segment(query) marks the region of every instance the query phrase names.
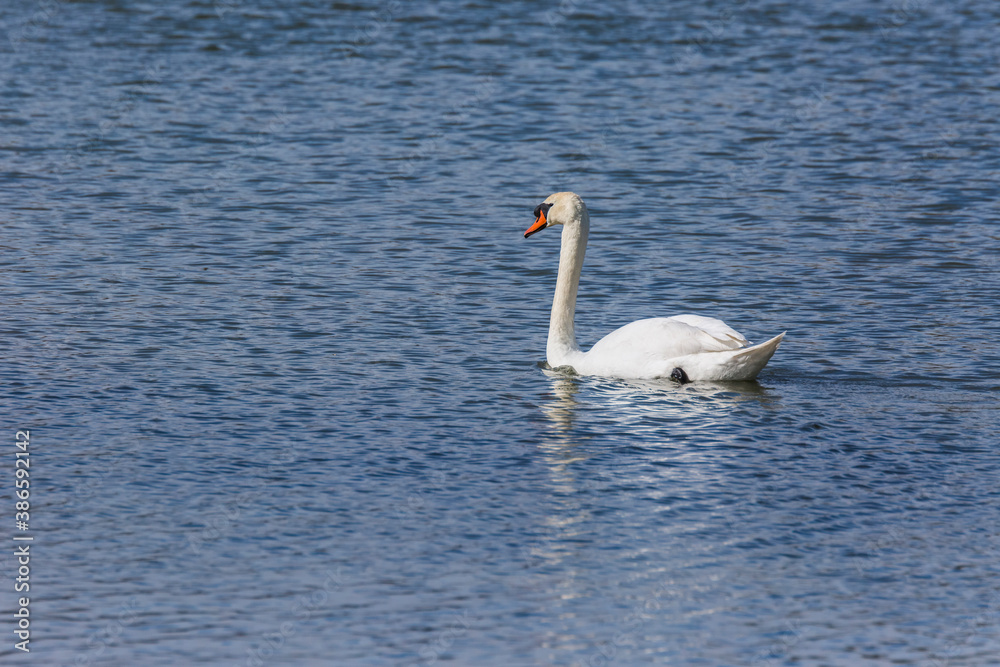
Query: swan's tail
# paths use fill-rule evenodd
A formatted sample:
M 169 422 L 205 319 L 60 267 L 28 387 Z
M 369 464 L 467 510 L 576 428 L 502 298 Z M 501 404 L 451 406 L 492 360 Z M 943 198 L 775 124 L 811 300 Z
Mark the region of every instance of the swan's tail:
M 785 331 L 775 337 L 763 343 L 742 348 L 705 354 L 704 353 L 674 360 L 677 365 L 691 381 L 747 381 L 755 379 L 776 351 L 783 339 Z
M 778 348 L 784 337 L 785 332 L 784 332 L 765 342 L 745 348 L 734 355 L 733 360 L 740 367 L 738 376 L 730 379 L 737 380 L 753 380 L 765 366 Z

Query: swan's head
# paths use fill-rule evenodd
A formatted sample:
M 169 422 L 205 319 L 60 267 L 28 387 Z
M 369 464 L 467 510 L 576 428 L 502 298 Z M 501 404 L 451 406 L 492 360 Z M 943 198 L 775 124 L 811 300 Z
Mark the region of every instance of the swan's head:
M 534 222 L 524 233 L 525 238 L 540 231 L 549 226 L 578 222 L 582 219 L 586 212 L 586 207 L 579 196 L 571 192 L 561 192 L 550 195 L 534 211 L 536 218 Z

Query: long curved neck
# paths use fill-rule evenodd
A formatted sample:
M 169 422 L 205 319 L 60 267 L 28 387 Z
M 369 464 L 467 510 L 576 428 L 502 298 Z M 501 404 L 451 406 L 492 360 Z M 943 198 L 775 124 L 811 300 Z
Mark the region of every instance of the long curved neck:
M 574 318 L 578 287 L 589 234 L 589 215 L 584 207 L 578 218 L 563 225 L 559 267 L 551 314 L 546 353 L 549 365 L 555 367 L 572 364 L 573 360 L 582 354 L 575 337 Z

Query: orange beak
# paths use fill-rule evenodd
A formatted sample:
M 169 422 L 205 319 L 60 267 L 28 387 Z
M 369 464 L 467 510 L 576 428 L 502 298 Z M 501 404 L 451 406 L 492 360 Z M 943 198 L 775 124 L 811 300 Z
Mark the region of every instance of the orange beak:
M 544 211 L 539 211 L 539 214 L 535 221 L 524 233 L 524 238 L 527 238 L 545 228 L 547 223 L 545 213 Z

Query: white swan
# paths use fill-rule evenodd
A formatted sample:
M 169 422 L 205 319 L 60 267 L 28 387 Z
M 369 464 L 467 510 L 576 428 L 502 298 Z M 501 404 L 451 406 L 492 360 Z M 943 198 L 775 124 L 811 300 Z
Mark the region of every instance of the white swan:
M 669 377 L 679 382 L 753 380 L 775 352 L 784 336 L 784 332 L 766 342 L 751 346 L 745 337 L 717 319 L 694 315 L 685 315 L 639 320 L 613 331 L 595 344 L 588 352 L 583 352 L 577 344 L 574 327 L 575 308 L 580 276 L 589 234 L 589 214 L 581 198 L 572 192 L 559 192 L 551 195 L 535 209 L 536 221 L 523 233 L 526 238 L 549 226 L 563 225 L 560 259 L 546 348 L 547 362 L 553 368 L 568 366 L 579 374 L 629 378 L 654 378 Z

